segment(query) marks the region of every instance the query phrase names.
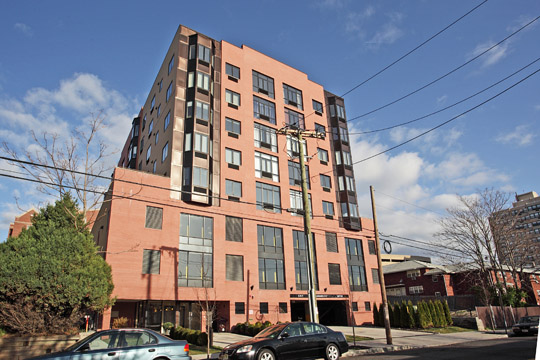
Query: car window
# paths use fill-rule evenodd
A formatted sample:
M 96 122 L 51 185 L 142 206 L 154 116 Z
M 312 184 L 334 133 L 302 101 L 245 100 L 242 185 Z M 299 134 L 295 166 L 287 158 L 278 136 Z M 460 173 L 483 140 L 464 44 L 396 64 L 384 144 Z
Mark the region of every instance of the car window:
M 325 333 L 326 331 L 323 327 L 317 324 L 313 323 L 304 323 L 303 326 L 304 332 L 307 334 L 316 334 Z
M 118 333 L 104 333 L 90 341 L 86 346 L 82 347 L 88 350 L 92 350 L 109 349 L 118 347 Z
M 278 336 L 281 332 L 284 327 L 284 325 L 280 324 L 279 325 L 275 325 L 267 328 L 258 333 L 255 337 L 258 338 L 274 338 Z
M 155 344 L 157 343 L 157 339 L 155 337 L 148 333 L 140 331 L 127 331 L 123 333 L 125 334 L 123 346 L 127 347 L 140 346 Z
M 297 324 L 289 324 L 285 330 L 289 335 L 291 337 L 295 336 L 299 336 L 303 335 L 302 326 L 304 324 L 299 323 Z

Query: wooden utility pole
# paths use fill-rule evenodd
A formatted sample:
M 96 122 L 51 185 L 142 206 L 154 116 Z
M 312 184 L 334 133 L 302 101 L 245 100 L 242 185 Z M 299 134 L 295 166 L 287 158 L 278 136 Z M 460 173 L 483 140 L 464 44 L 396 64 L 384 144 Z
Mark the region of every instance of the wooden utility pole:
M 315 258 L 313 240 L 311 232 L 311 217 L 309 199 L 307 188 L 307 182 L 305 168 L 305 156 L 303 146 L 303 136 L 318 138 L 324 138 L 324 134 L 313 131 L 305 131 L 301 129 L 296 129 L 282 128 L 276 132 L 280 134 L 292 135 L 298 139 L 301 175 L 304 216 L 304 233 L 307 245 L 308 279 L 308 301 L 310 317 L 310 321 L 318 323 L 319 321 L 319 315 L 317 305 L 315 285 Z
M 373 219 L 376 244 L 376 251 L 378 263 L 378 268 L 379 282 L 381 290 L 383 312 L 387 344 L 392 346 L 392 339 L 389 316 L 388 305 L 383 272 L 382 267 L 382 263 L 380 251 L 380 243 L 377 222 L 375 204 L 373 186 L 370 186 Z

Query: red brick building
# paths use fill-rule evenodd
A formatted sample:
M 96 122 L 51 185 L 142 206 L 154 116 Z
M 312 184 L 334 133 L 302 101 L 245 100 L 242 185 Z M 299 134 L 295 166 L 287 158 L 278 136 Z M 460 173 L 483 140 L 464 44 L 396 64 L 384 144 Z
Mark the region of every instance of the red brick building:
M 474 291 L 475 282 L 478 277 L 476 267 L 472 264 L 460 266 L 446 266 L 413 260 L 383 266 L 386 288 L 388 296 L 424 296 L 429 297 L 471 295 L 476 295 Z M 540 270 L 523 269 L 525 280 L 521 280 L 517 274 L 517 285 L 529 294 L 529 301 L 533 301 L 536 305 L 540 305 Z M 510 269 L 503 265 L 504 276 L 500 271 L 490 271 L 494 281 L 498 278 L 500 282 L 510 287 L 516 285 Z
M 27 228 L 32 225 L 32 217 L 38 212 L 34 209 L 31 209 L 16 217 L 15 218 L 13 223 L 10 223 L 8 234 L 8 237 L 17 237 L 22 231 L 22 230 Z
M 372 220 L 359 217 L 346 117 L 343 99 L 330 93 L 303 73 L 246 46 L 238 47 L 225 41 L 217 41 L 180 25 L 146 100 L 133 125 L 111 183 L 110 192 L 92 231 L 112 269 L 117 303 L 103 317 L 102 327 L 107 328 L 114 318 L 126 316 L 132 325 L 159 329 L 166 322 L 198 329 L 206 315 L 199 305 L 207 299 L 216 304 L 215 320 L 227 328 L 239 322 L 284 321 L 310 318 L 307 309 L 307 254 L 302 213 L 303 209 L 298 146 L 304 148 L 314 237 L 318 309 L 321 324 L 372 323 L 371 303 L 381 302 Z M 316 131 L 325 138 L 307 138 L 302 145 L 295 137 L 278 133 L 281 128 Z

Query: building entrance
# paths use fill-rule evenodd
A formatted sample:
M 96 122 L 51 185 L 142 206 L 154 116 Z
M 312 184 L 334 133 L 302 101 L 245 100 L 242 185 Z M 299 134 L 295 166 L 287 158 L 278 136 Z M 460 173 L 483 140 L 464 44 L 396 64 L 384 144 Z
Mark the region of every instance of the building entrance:
M 291 312 L 291 321 L 309 321 L 308 318 L 309 318 L 308 303 L 307 301 L 297 301 L 293 300 L 290 304 Z
M 347 326 L 348 324 L 347 305 L 346 301 L 338 301 L 322 300 L 318 300 L 317 303 L 319 314 L 319 322 L 324 325 L 331 326 Z

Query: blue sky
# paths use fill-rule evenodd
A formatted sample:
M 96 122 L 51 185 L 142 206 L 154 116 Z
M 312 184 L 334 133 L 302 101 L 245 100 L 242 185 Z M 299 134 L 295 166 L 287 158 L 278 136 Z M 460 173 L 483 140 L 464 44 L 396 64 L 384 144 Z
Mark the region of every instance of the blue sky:
M 247 45 L 308 74 L 309 78 L 341 96 L 482 2 L 465 0 L 394 0 L 364 1 L 342 0 L 285 1 L 257 1 L 206 1 L 204 8 L 196 2 L 176 1 L 18 1 L 3 6 L 0 18 L 0 140 L 22 151 L 32 147 L 29 130 L 55 132 L 64 137 L 93 111 L 104 109 L 111 130 L 104 139 L 118 149 L 125 140 L 132 118 L 138 113 L 178 25 L 182 24 L 216 39 L 222 39 L 237 45 Z M 456 194 L 469 196 L 486 187 L 521 193 L 539 189 L 540 169 L 538 158 L 540 139 L 540 74 L 536 74 L 506 93 L 429 134 L 390 152 L 354 166 L 361 216 L 371 217 L 368 186 L 375 186 L 380 232 L 429 242 L 437 230 L 436 219 L 455 203 Z M 540 61 L 499 85 L 465 102 L 433 116 L 392 130 L 354 135 L 412 120 L 457 102 L 493 84 L 540 57 L 538 20 L 521 32 L 451 75 L 400 102 L 348 123 L 355 143 L 352 161 L 358 161 L 411 138 L 479 104 L 540 68 Z M 540 1 L 489 0 L 468 16 L 399 63 L 345 96 L 347 116 L 351 119 L 395 100 L 456 68 L 540 15 Z M 0 177 L 0 240 L 6 237 L 9 224 L 20 211 L 14 199 L 24 208 L 46 201 L 33 184 Z M 395 252 L 436 255 L 395 243 Z M 0 174 L 14 168 L 0 161 Z

